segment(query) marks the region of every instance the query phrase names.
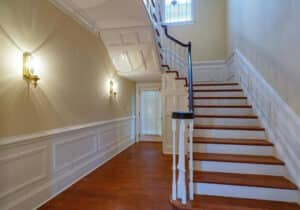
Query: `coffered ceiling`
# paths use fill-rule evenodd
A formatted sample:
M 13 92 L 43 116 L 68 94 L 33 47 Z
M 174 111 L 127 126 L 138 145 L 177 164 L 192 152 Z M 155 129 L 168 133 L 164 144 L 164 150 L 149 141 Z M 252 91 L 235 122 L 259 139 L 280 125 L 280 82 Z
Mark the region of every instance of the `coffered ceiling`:
M 152 29 L 143 4 L 143 0 L 49 0 L 61 8 L 78 21 L 92 31 L 100 35 L 106 47 L 118 73 L 122 76 L 138 82 L 143 82 L 147 81 L 151 82 L 160 80 L 160 68 L 155 46 Z

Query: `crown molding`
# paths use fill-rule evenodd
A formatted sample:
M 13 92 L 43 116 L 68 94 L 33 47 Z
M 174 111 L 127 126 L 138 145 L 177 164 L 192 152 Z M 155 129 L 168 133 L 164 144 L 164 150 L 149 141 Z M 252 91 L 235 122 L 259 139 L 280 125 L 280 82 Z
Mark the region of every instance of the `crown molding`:
M 84 27 L 91 32 L 97 35 L 100 30 L 100 29 L 96 27 L 95 23 L 88 17 L 82 13 L 82 11 L 73 4 L 70 3 L 65 0 L 49 0 L 52 4 L 64 13 L 69 16 L 73 19 L 78 23 Z

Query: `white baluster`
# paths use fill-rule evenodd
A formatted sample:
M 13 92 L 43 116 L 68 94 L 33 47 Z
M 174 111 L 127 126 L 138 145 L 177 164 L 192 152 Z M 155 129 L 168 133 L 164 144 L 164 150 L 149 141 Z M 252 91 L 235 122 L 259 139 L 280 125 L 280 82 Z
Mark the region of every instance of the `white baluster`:
M 185 120 L 182 120 L 181 118 L 180 122 L 179 139 L 179 153 L 178 168 L 179 172 L 178 183 L 178 190 L 177 195 L 178 193 L 178 198 L 180 198 L 183 204 L 186 204 L 187 202 L 186 190 L 185 169 L 185 140 L 184 136 L 185 130 Z
M 172 200 L 176 200 L 177 198 L 176 191 L 177 193 L 176 180 L 176 119 L 172 119 L 172 131 L 173 137 L 172 135 L 173 139 L 172 141 L 173 145 L 173 158 L 172 162 L 173 160 L 172 173 L 173 171 L 172 180 Z
M 193 177 L 193 129 L 194 123 L 192 118 L 189 122 L 189 198 L 190 200 L 194 200 L 194 194 Z

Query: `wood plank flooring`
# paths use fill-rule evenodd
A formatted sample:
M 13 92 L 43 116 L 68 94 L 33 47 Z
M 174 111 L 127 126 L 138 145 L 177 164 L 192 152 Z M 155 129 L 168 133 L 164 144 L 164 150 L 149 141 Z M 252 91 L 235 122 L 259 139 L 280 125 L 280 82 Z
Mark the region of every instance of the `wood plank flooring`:
M 161 143 L 140 143 L 134 145 L 111 160 L 68 189 L 40 208 L 40 210 L 51 210 L 55 209 L 62 210 L 171 210 L 169 203 L 171 176 L 171 160 L 169 156 L 162 155 L 161 147 Z
M 138 143 L 126 150 L 104 165 L 93 172 L 41 207 L 40 210 L 171 210 L 169 203 L 171 176 L 171 160 L 170 156 L 162 155 L 161 143 Z M 293 204 L 289 204 L 278 202 L 270 202 L 240 199 L 236 199 L 208 196 L 197 196 L 197 204 L 194 209 L 209 210 L 265 210 L 300 210 L 299 206 Z M 196 206 L 200 204 L 201 202 L 201 206 Z

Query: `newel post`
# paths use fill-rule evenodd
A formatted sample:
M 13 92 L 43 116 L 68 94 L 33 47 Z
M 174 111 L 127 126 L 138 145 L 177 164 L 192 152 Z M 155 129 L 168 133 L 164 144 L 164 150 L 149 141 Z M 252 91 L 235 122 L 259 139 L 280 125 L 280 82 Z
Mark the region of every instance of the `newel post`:
M 172 200 L 174 201 L 180 199 L 182 204 L 186 206 L 188 197 L 187 194 L 187 187 L 189 187 L 189 200 L 193 200 L 194 196 L 193 181 L 193 167 L 192 163 L 193 146 L 192 142 L 193 136 L 193 120 L 194 116 L 192 112 L 174 112 L 172 115 L 172 146 L 173 150 L 172 159 L 173 157 L 172 164 Z M 188 146 L 189 154 L 189 164 L 188 170 L 186 168 L 186 149 L 185 147 L 186 143 L 185 132 L 187 125 L 189 125 L 189 142 Z M 178 142 L 176 139 L 177 119 L 179 123 L 179 127 Z M 189 185 L 187 186 L 186 180 L 186 170 L 189 171 Z M 177 153 L 178 151 L 178 163 L 176 157 Z M 176 175 L 178 171 L 178 180 Z M 176 164 L 178 164 L 177 167 L 176 169 Z
M 176 178 L 176 119 L 172 119 L 172 143 L 173 147 L 172 151 L 173 155 L 172 159 L 172 173 L 173 171 L 172 178 L 172 200 L 176 200 L 177 199 L 177 195 Z

